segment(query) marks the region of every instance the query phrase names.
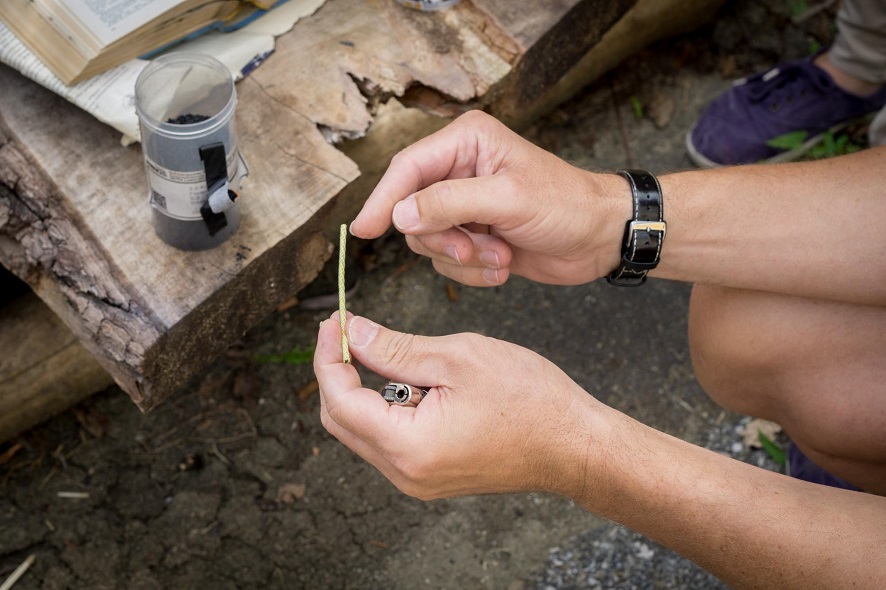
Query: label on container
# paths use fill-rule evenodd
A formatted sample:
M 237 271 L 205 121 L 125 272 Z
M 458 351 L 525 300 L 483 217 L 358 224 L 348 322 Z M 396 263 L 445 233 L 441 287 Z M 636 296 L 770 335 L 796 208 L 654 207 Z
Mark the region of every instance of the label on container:
M 207 189 L 204 169 L 189 171 L 171 170 L 160 165 L 146 156 L 145 158 L 150 200 L 151 205 L 170 217 L 182 220 L 202 220 L 200 209 L 207 199 Z M 238 190 L 240 179 L 249 172 L 238 150 L 235 150 L 227 156 L 228 183 L 231 189 Z

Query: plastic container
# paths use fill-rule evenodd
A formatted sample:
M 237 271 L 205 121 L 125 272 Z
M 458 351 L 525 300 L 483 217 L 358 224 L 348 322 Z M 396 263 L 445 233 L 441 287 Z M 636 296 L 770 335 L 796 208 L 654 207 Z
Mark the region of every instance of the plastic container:
M 171 53 L 155 59 L 142 72 L 136 81 L 135 96 L 155 232 L 167 244 L 183 250 L 205 250 L 221 244 L 234 234 L 240 224 L 240 209 L 236 202 L 225 203 L 226 208 L 210 222 L 201 211 L 209 197 L 203 147 L 220 159 L 223 145 L 227 179 L 222 168 L 220 183 L 226 181 L 225 190 L 230 189 L 229 195 L 236 196 L 242 177 L 249 173 L 238 149 L 234 123 L 236 92 L 230 70 L 216 59 L 201 54 Z

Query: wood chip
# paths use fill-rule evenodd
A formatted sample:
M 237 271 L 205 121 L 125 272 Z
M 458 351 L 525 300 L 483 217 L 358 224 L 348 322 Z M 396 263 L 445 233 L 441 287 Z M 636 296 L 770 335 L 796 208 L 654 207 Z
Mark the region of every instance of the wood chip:
M 23 447 L 22 443 L 18 442 L 1 454 L 0 455 L 0 466 L 6 463 Z
M 455 302 L 459 300 L 458 292 L 454 284 L 447 282 L 446 289 L 447 296 L 450 301 Z
M 57 497 L 67 499 L 88 499 L 91 495 L 87 492 L 77 492 L 65 491 L 61 491 L 57 493 Z
M 670 95 L 659 89 L 648 102 L 646 106 L 646 113 L 658 129 L 664 128 L 671 120 L 675 111 L 675 101 Z
M 306 494 L 306 484 L 285 483 L 280 486 L 277 495 L 277 500 L 285 504 L 291 504 L 298 500 L 301 500 Z
M 74 417 L 84 430 L 96 439 L 102 439 L 107 433 L 110 427 L 110 418 L 95 407 L 78 407 L 73 409 Z
M 300 401 L 305 401 L 311 397 L 315 393 L 319 391 L 319 382 L 315 379 L 300 388 L 296 391 L 296 395 Z
M 292 308 L 296 307 L 300 303 L 296 296 L 291 298 L 277 306 L 276 311 L 277 313 L 281 313 L 287 311 Z

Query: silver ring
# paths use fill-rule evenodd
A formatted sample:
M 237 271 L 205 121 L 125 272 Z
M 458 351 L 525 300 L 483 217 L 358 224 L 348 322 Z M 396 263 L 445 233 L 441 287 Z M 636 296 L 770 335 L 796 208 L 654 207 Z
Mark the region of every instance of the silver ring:
M 393 382 L 385 385 L 381 392 L 382 397 L 391 405 L 395 405 L 409 407 L 415 407 L 427 395 L 428 391 L 424 389 L 403 383 L 397 383 Z

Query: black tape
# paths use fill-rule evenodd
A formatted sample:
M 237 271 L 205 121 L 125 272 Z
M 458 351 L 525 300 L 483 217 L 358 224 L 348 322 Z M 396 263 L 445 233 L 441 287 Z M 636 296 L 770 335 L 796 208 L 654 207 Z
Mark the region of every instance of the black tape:
M 200 212 L 207 226 L 211 237 L 228 225 L 224 212 L 214 213 L 209 204 L 209 196 L 224 185 L 227 181 L 227 167 L 225 150 L 223 142 L 216 142 L 199 148 L 200 157 L 203 162 L 206 179 L 207 191 L 207 199 L 201 207 Z

